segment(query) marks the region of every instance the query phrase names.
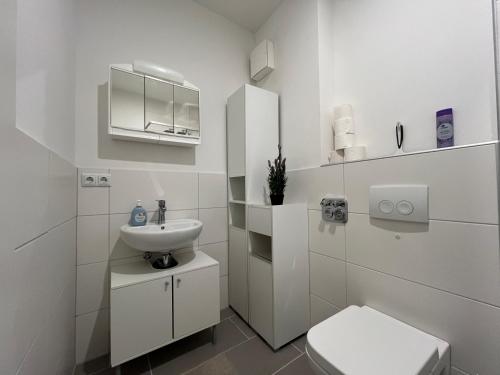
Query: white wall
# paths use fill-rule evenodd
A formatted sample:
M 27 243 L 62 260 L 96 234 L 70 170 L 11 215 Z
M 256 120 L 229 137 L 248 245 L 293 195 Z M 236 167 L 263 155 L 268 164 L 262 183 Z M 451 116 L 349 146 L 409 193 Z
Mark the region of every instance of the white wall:
M 64 159 L 16 128 L 16 115 L 20 110 L 16 105 L 16 66 L 25 66 L 24 56 L 16 56 L 16 28 L 23 36 L 26 29 L 26 8 L 37 5 L 21 1 L 8 0 L 2 2 L 0 14 L 0 40 L 2 64 L 0 95 L 0 171 L 2 175 L 0 193 L 4 200 L 4 211 L 9 214 L 0 216 L 0 300 L 0 373 L 5 375 L 71 373 L 74 366 L 75 306 L 76 206 L 76 170 L 71 163 L 65 160 L 71 158 L 71 147 L 58 149 L 66 152 Z M 67 56 L 71 55 L 71 49 L 58 43 L 53 34 L 47 33 L 33 49 L 48 52 L 56 45 L 63 50 L 53 51 Z M 45 100 L 53 104 L 60 96 L 50 89 L 41 96 L 32 96 L 33 101 Z M 48 124 L 54 124 L 52 131 L 60 124 L 58 115 L 55 110 L 43 111 Z M 39 108 L 27 106 L 20 111 L 22 116 L 36 118 Z M 45 83 L 50 87 L 59 86 L 59 79 L 49 75 Z M 51 28 L 40 18 L 38 26 L 43 31 Z M 19 5 L 21 22 L 17 22 L 17 5 Z M 56 4 L 46 3 L 47 11 Z M 38 68 L 43 71 L 43 57 Z M 70 99 L 74 92 L 65 92 Z M 71 2 L 63 6 L 71 8 Z M 55 21 L 50 16 L 47 22 Z M 69 140 L 72 146 L 72 135 Z M 51 9 L 56 13 L 60 10 Z
M 294 169 L 319 165 L 321 158 L 320 123 L 319 63 L 318 46 L 318 1 L 284 0 L 266 22 L 256 33 L 256 39 L 257 43 L 265 39 L 269 39 L 274 42 L 276 70 L 259 82 L 257 86 L 276 92 L 280 95 L 280 119 L 281 141 L 284 153 L 287 158 L 289 168 Z
M 498 196 L 497 168 L 498 144 L 487 145 L 350 163 L 290 172 L 286 202 L 309 202 L 309 240 L 310 260 L 311 324 L 316 324 L 351 304 L 370 306 L 449 342 L 453 367 L 469 374 L 496 375 L 500 366 L 500 341 L 500 268 L 498 210 L 497 206 Z M 370 184 L 389 184 L 423 183 L 429 185 L 429 210 L 430 220 L 428 224 L 396 222 L 370 218 L 368 214 L 368 193 Z M 322 220 L 319 203 L 326 193 L 347 197 L 349 204 L 349 221 L 345 224 L 327 223 Z
M 492 140 L 497 138 L 492 2 L 488 0 L 426 0 L 422 1 L 402 0 L 335 0 L 332 15 L 334 56 L 332 64 L 334 71 L 334 104 L 351 103 L 354 107 L 358 143 L 367 145 L 368 156 L 390 155 L 396 150 L 394 129 L 398 120 L 405 125 L 405 151 L 412 151 L 436 148 L 435 114 L 437 110 L 453 106 L 455 125 L 455 145 L 462 145 Z
M 151 0 L 141 1 L 92 0 L 78 2 L 77 77 L 76 102 L 76 161 L 78 166 L 108 168 L 140 168 L 224 172 L 226 167 L 225 126 L 225 105 L 227 97 L 249 79 L 248 56 L 254 45 L 254 38 L 252 34 L 222 17 L 191 1 L 181 0 Z M 201 89 L 200 112 L 202 131 L 202 144 L 194 148 L 186 148 L 112 140 L 106 133 L 106 82 L 108 78 L 108 65 L 114 63 L 131 63 L 135 59 L 144 59 L 161 64 L 183 73 L 186 79 Z
M 17 127 L 31 137 L 69 161 L 74 162 L 74 100 L 75 78 L 75 1 L 59 0 L 38 1 L 34 0 L 18 0 L 17 5 L 17 48 L 16 119 Z

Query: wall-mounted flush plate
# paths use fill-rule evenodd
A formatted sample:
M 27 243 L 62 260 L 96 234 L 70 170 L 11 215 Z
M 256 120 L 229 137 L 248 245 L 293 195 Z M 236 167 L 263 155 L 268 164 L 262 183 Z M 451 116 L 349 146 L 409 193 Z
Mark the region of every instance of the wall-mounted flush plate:
M 375 185 L 370 187 L 369 194 L 369 213 L 371 217 L 390 220 L 427 223 L 429 221 L 428 206 L 428 185 Z
M 346 223 L 348 219 L 348 204 L 346 200 L 341 198 L 334 198 L 326 197 L 322 199 L 320 204 L 322 208 L 322 216 L 323 220 L 327 221 L 334 222 Z
M 111 175 L 108 173 L 82 173 L 81 176 L 81 186 L 84 187 L 107 187 L 111 186 Z

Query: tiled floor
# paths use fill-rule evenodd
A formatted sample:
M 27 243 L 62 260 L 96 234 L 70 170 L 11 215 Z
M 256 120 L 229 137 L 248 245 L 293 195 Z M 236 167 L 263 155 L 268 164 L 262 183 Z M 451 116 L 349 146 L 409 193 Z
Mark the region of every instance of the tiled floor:
M 211 343 L 211 336 L 209 330 L 198 333 L 172 344 L 131 361 L 121 366 L 121 375 L 175 375 L 179 374 L 202 375 L 227 375 L 231 374 L 242 375 L 264 375 L 268 374 L 289 375 L 308 375 L 313 373 L 308 364 L 304 353 L 305 335 L 299 338 L 290 344 L 275 352 L 243 321 L 229 308 L 221 312 L 221 322 L 217 329 L 217 339 L 215 345 Z M 108 368 L 109 358 L 105 356 L 80 366 L 75 370 L 75 375 L 105 375 L 118 374 L 117 370 Z

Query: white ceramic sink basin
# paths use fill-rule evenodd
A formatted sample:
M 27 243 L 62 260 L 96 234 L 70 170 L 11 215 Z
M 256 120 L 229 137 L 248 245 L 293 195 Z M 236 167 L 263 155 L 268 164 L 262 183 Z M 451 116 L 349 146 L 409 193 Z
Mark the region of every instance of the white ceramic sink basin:
M 202 230 L 203 225 L 200 221 L 192 219 L 180 219 L 176 220 L 168 220 L 163 224 L 150 224 L 138 227 L 134 227 L 127 224 L 122 226 L 120 230 L 120 237 L 125 243 L 133 248 L 146 252 L 155 252 L 160 253 L 191 246 L 193 241 L 198 237 Z

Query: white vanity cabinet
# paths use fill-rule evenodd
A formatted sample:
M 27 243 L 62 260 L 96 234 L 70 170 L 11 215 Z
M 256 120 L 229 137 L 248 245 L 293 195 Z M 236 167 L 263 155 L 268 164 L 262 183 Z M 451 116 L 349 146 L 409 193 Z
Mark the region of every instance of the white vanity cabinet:
M 112 266 L 111 271 L 110 310 L 111 363 L 113 367 L 194 333 L 217 325 L 220 321 L 219 263 L 201 251 L 181 254 L 175 256 L 179 264 L 175 267 L 165 270 L 154 269 L 148 262 L 142 261 Z

